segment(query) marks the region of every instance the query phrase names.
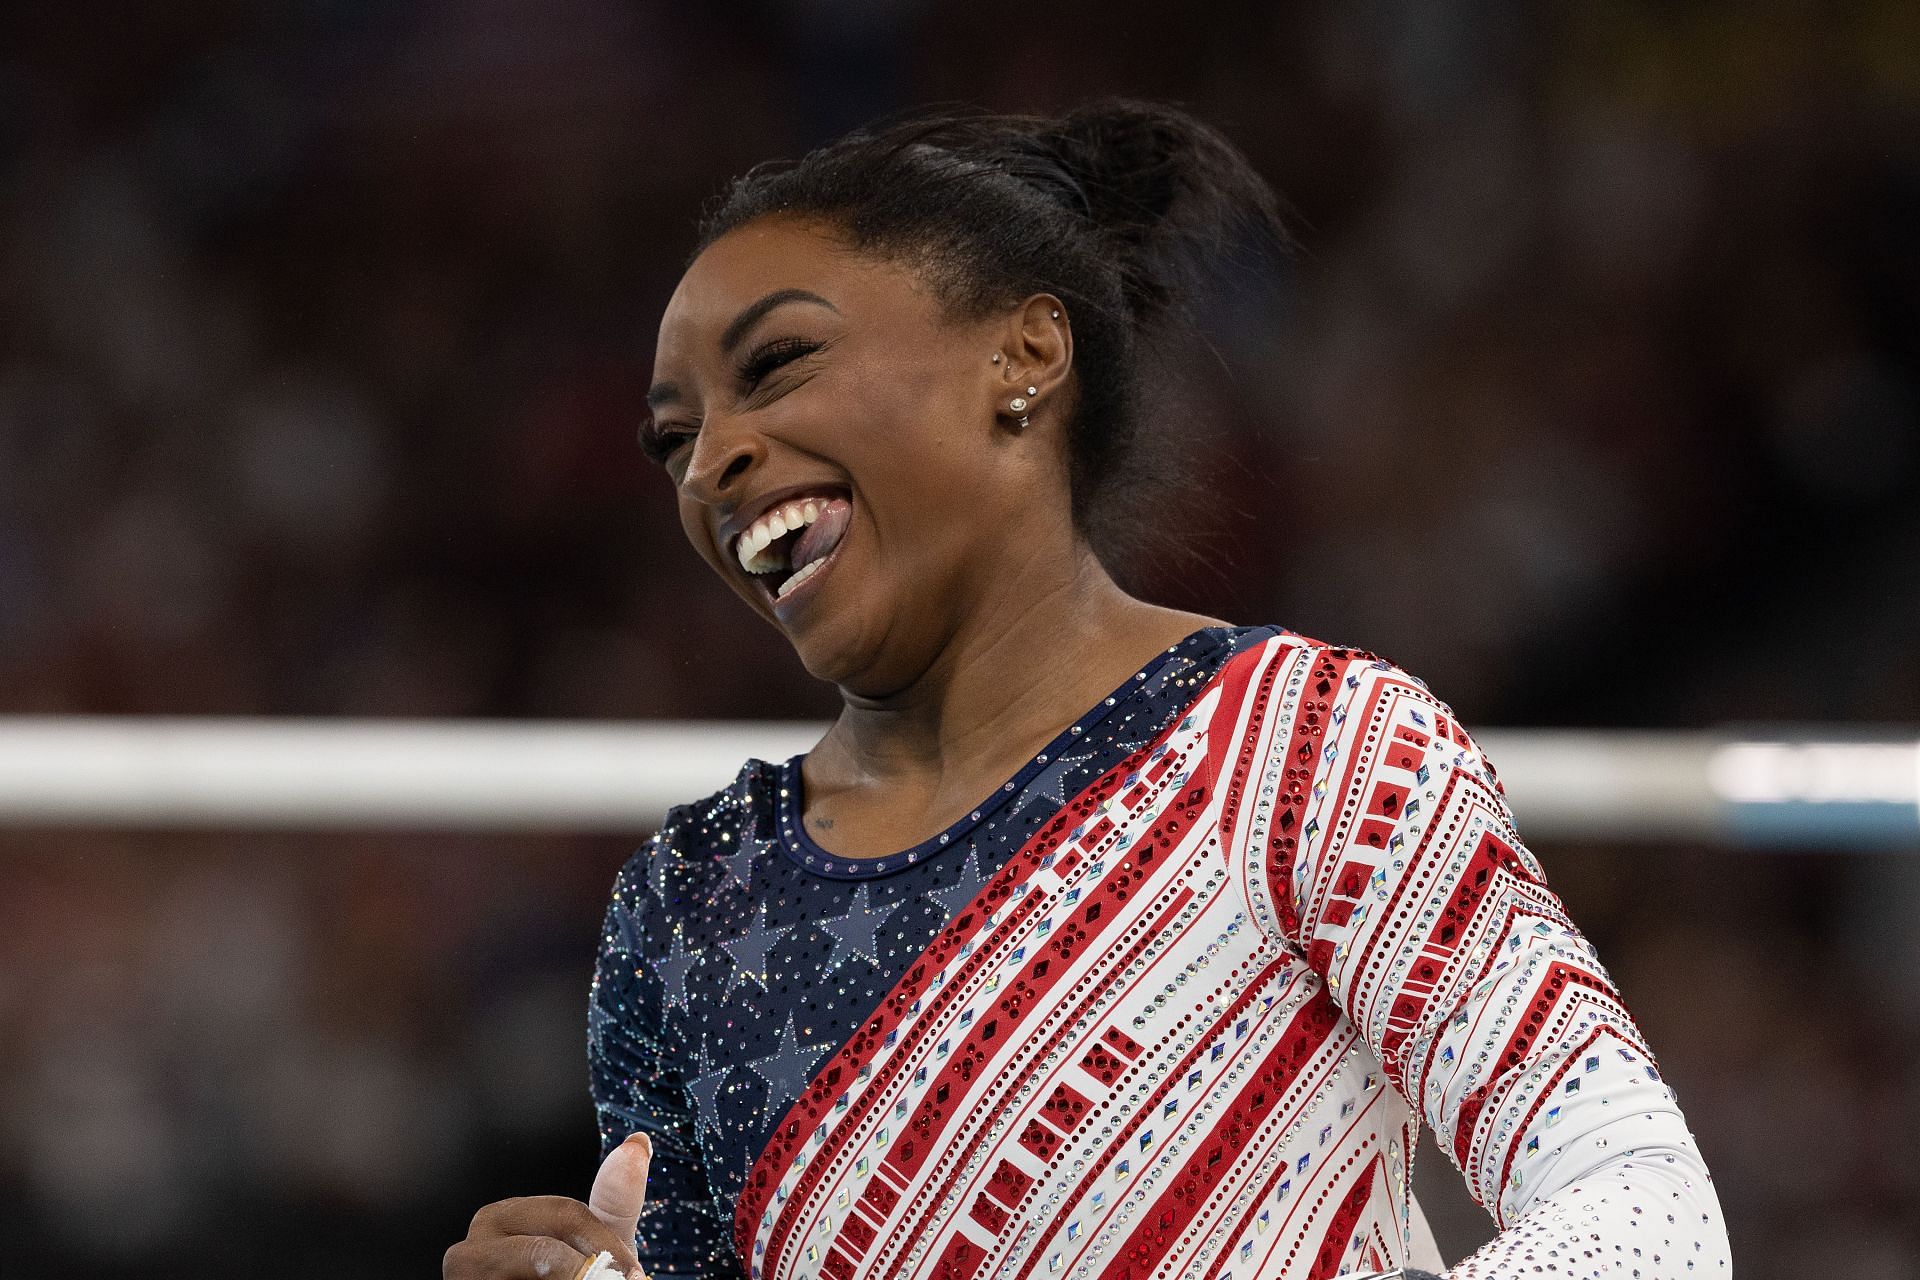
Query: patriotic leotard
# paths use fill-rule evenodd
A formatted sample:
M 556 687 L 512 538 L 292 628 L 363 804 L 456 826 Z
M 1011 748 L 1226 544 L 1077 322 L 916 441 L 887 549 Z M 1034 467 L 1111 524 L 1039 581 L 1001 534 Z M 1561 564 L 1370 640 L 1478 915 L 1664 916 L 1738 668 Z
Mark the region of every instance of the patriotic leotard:
M 1392 664 L 1270 626 L 1196 631 L 1104 699 L 965 819 L 927 843 L 880 860 L 836 859 L 803 831 L 799 763 L 750 761 L 727 791 L 675 811 L 618 876 L 589 1006 L 591 1080 L 605 1149 L 643 1128 L 655 1144 L 639 1257 L 655 1277 L 747 1275 L 759 1280 L 1319 1279 L 1408 1260 L 1410 1159 L 1423 1118 L 1502 1232 L 1450 1275 L 1726 1279 L 1726 1232 L 1709 1178 L 1673 1096 L 1607 975 L 1520 841 L 1493 770 L 1443 703 Z

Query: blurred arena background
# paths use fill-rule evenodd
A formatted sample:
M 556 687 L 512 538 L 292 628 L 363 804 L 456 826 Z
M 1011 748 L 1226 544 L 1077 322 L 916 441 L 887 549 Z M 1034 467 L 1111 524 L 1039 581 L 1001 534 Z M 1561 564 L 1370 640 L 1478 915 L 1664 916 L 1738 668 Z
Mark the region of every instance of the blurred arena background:
M 1211 355 L 1167 425 L 1218 499 L 1187 510 L 1197 557 L 1129 567 L 1136 585 L 1163 601 L 1375 649 L 1423 676 L 1473 726 L 1679 730 L 1801 725 L 1912 737 L 1920 712 L 1920 9 L 1901 0 L 1656 3 L 965 4 L 942 0 L 305 2 L 27 3 L 0 11 L 0 713 L 40 716 L 414 717 L 445 721 L 817 720 L 835 703 L 684 547 L 666 487 L 633 446 L 656 316 L 684 261 L 698 208 L 730 173 L 916 102 L 1049 110 L 1109 91 L 1181 101 L 1227 130 L 1295 205 L 1307 253 L 1283 278 L 1227 295 L 1205 313 Z M 513 1193 L 583 1193 L 596 1163 L 583 1044 L 591 948 L 614 871 L 646 831 L 277 830 L 14 821 L 0 839 L 0 1274 L 430 1276 L 479 1204 Z M 1911 1277 L 1920 1254 L 1920 864 L 1913 839 L 1863 849 L 1813 828 L 1788 845 L 1562 836 L 1531 841 L 1643 1022 L 1713 1167 L 1744 1277 Z M 1492 1230 L 1430 1145 L 1417 1184 L 1451 1260 Z

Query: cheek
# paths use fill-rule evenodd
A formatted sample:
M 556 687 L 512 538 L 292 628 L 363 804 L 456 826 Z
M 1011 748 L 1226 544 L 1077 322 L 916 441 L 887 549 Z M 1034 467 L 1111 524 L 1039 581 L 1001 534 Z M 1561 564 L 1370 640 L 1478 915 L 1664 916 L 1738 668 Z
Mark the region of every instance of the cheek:
M 845 417 L 836 430 L 842 458 L 864 486 L 875 490 L 873 497 L 911 496 L 922 508 L 950 506 L 958 499 L 953 486 L 976 475 L 988 464 L 989 441 L 983 433 L 975 395 L 949 369 L 904 367 L 860 377 L 845 403 Z
M 705 511 L 701 503 L 685 496 L 678 498 L 678 513 L 683 533 L 689 543 L 710 566 L 719 569 L 718 552 L 714 549 L 706 523 Z

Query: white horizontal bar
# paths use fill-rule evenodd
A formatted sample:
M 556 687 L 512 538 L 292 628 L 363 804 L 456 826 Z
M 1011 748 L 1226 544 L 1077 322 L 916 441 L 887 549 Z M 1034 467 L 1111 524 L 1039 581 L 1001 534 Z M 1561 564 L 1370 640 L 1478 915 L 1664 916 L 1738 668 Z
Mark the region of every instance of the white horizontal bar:
M 459 721 L 0 717 L 0 823 L 130 827 L 377 828 L 650 831 L 672 805 L 696 800 L 729 783 L 749 754 L 780 761 L 811 748 L 823 726 L 796 722 L 718 722 L 602 724 Z
M 825 725 L 801 722 L 552 722 L 51 717 L 0 717 L 0 824 L 170 828 L 394 828 L 648 832 L 671 806 L 697 800 L 726 785 L 749 756 L 778 761 L 810 749 Z M 1849 845 L 1914 844 L 1920 817 L 1920 743 L 1811 741 L 1812 730 L 1763 742 L 1735 741 L 1707 732 L 1484 730 L 1475 737 L 1498 769 L 1522 834 L 1530 840 L 1761 840 L 1773 829 L 1796 840 Z

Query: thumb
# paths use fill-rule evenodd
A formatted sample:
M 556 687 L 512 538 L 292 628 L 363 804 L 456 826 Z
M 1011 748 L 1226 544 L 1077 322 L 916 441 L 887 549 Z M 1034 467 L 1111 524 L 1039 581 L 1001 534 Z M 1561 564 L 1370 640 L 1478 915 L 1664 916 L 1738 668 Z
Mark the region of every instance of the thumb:
M 650 1140 L 646 1134 L 636 1131 L 606 1157 L 596 1174 L 589 1197 L 588 1205 L 593 1214 L 614 1231 L 631 1247 L 634 1240 L 638 1219 L 645 1201 L 645 1190 L 652 1149 Z

